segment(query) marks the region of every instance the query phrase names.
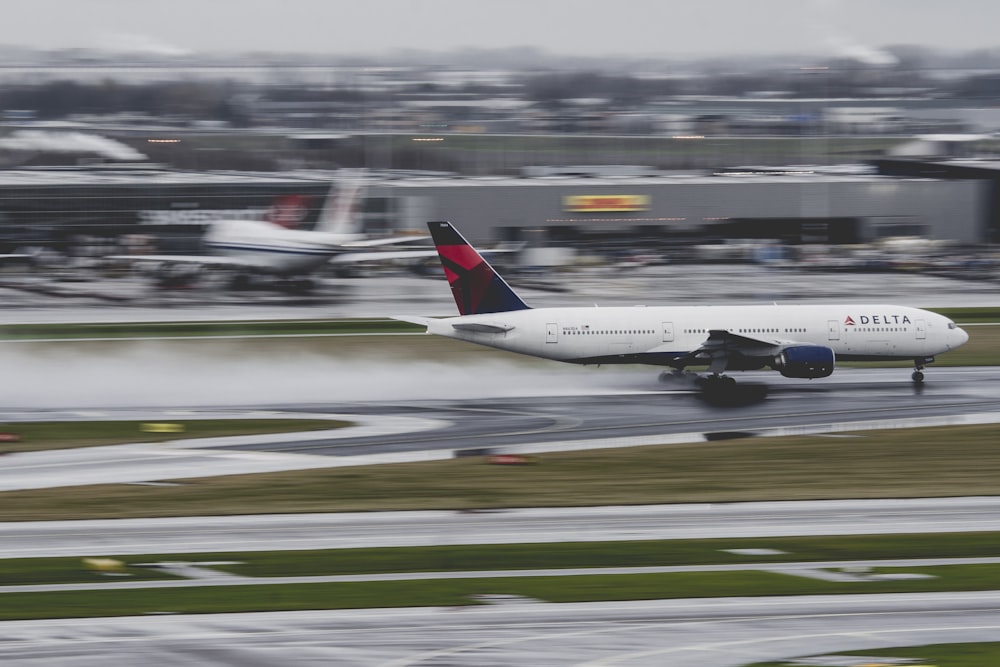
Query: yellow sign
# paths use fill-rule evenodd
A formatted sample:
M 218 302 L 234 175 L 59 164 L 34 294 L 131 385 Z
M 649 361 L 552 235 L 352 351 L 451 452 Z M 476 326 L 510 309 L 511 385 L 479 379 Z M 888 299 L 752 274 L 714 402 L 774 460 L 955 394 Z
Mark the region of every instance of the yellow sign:
M 183 424 L 171 423 L 144 423 L 140 425 L 140 431 L 151 433 L 179 433 L 184 432 L 185 428 Z
M 624 212 L 649 210 L 649 196 L 645 195 L 578 195 L 576 196 L 564 196 L 563 201 L 563 209 L 570 212 Z

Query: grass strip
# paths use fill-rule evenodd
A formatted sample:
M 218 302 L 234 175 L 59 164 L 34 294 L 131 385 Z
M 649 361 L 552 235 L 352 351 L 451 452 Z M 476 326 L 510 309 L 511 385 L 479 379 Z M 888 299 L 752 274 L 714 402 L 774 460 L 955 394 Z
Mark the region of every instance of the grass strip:
M 9 440 L 0 443 L 0 453 L 8 453 L 135 443 L 154 443 L 182 439 L 282 433 L 334 429 L 349 426 L 350 422 L 339 420 L 305 419 L 233 419 L 229 420 L 173 420 L 152 422 L 126 421 L 40 422 L 0 423 L 0 433 Z M 0 509 L 0 519 L 4 515 Z M 18 439 L 10 440 L 11 435 Z
M 9 521 L 204 515 L 437 509 L 442 510 L 499 509 L 503 508 L 859 498 L 895 498 L 997 495 L 1000 491 L 1000 456 L 996 456 L 998 425 L 989 425 L 862 432 L 851 437 L 800 436 L 757 438 L 616 449 L 547 453 L 535 457 L 535 464 L 515 466 L 489 465 L 484 457 L 465 457 L 443 461 L 335 468 L 184 480 L 180 486 L 96 485 L 0 493 L 0 519 Z
M 858 651 L 836 651 L 831 653 L 848 656 L 852 655 L 878 657 L 910 658 L 919 662 L 912 667 L 983 667 L 987 665 L 1000 665 L 1000 643 L 956 643 L 905 647 L 869 649 Z M 745 667 L 808 667 L 811 663 L 805 657 L 791 661 L 755 663 Z M 817 666 L 824 663 L 816 662 Z
M 476 595 L 511 595 L 556 602 L 624 601 L 686 598 L 924 592 L 990 590 L 1000 585 L 1000 565 L 970 565 L 910 570 L 936 575 L 934 579 L 895 580 L 860 582 L 831 582 L 759 571 L 580 576 L 574 577 L 530 577 L 374 582 L 289 584 L 68 592 L 9 593 L 0 595 L 0 620 L 132 615 L 154 613 L 210 613 L 435 606 L 461 606 L 476 604 Z
M 1000 556 L 1000 533 L 984 533 L 926 534 L 749 538 L 477 545 L 242 552 L 107 556 L 126 564 L 171 561 L 192 562 L 235 562 L 239 565 L 212 565 L 212 569 L 252 577 L 311 576 L 413 572 L 663 566 L 726 564 L 769 564 L 789 562 L 978 557 Z M 0 585 L 71 583 L 101 581 L 104 576 L 86 569 L 80 557 L 0 559 Z M 134 578 L 157 578 L 157 571 L 134 567 L 127 571 Z M 748 555 L 729 552 L 735 549 L 770 549 L 781 553 L 769 555 Z
M 948 317 L 960 325 L 964 324 L 981 323 L 996 323 L 1000 322 L 1000 307 L 992 306 L 984 307 L 963 307 L 941 308 L 928 309 Z

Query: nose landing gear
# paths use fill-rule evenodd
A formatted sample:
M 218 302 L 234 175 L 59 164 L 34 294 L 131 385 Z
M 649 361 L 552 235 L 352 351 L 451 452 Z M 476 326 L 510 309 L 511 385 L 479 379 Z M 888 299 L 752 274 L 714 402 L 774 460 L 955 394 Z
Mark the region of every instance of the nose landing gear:
M 914 360 L 915 368 L 911 376 L 913 382 L 918 385 L 923 384 L 925 377 L 923 372 L 925 365 L 935 361 L 934 357 L 930 357 L 928 358 L 918 358 Z

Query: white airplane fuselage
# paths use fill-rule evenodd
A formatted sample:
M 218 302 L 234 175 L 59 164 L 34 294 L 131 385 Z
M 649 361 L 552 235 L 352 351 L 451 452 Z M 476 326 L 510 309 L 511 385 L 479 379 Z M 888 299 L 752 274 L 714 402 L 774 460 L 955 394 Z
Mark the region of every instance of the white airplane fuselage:
M 301 275 L 311 273 L 328 262 L 333 255 L 345 251 L 345 245 L 363 238 L 360 234 L 345 234 L 289 229 L 269 222 L 249 220 L 216 221 L 205 235 L 204 244 L 213 254 L 240 260 L 260 272 L 281 275 Z
M 871 305 L 777 305 L 653 307 L 576 307 L 530 309 L 429 320 L 427 333 L 431 333 L 542 358 L 581 364 L 640 363 L 671 366 L 670 361 L 703 347 L 711 331 L 724 331 L 737 336 L 760 340 L 760 355 L 766 357 L 771 341 L 822 346 L 832 349 L 838 361 L 930 358 L 961 346 L 969 336 L 946 317 L 917 308 L 875 304 Z M 743 346 L 741 352 L 751 356 L 754 347 Z

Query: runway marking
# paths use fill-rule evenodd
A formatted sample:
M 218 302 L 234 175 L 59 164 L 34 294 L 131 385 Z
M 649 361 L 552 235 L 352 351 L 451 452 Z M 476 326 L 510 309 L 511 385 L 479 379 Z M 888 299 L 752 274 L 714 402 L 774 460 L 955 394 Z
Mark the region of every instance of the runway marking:
M 487 648 L 528 642 L 545 641 L 577 636 L 611 632 L 618 633 L 624 629 L 631 630 L 655 629 L 668 625 L 679 627 L 712 623 L 742 623 L 749 619 L 720 619 L 709 618 L 689 621 L 672 621 L 668 619 L 653 621 L 634 622 L 630 621 L 607 621 L 612 627 L 590 628 L 580 631 L 543 634 L 474 643 L 426 652 L 381 663 L 379 667 L 409 667 L 425 661 Z M 1000 628 L 1000 622 L 996 625 L 976 626 L 961 625 L 931 628 L 874 630 L 862 633 L 851 631 L 797 635 L 734 641 L 655 649 L 608 657 L 582 663 L 578 663 L 578 667 L 607 667 L 624 661 L 677 653 L 714 650 L 780 641 L 813 639 L 857 635 L 966 630 L 991 630 Z M 857 613 L 794 615 L 752 617 L 752 620 L 797 620 L 805 618 L 820 618 L 882 615 L 886 612 L 859 612 Z M 905 611 L 895 613 L 909 614 L 918 613 L 958 613 L 948 609 L 941 612 Z M 534 624 L 525 624 L 527 628 L 538 627 Z
M 990 630 L 1000 629 L 1000 622 L 994 625 L 974 626 L 964 625 L 914 628 L 896 628 L 881 630 L 849 631 L 795 635 L 787 635 L 686 646 L 657 649 L 632 653 L 580 663 L 577 667 L 609 667 L 623 662 L 672 654 L 679 654 L 695 651 L 718 651 L 735 647 L 744 647 L 775 642 L 800 641 L 841 637 L 890 635 L 949 631 Z M 924 613 L 956 613 L 950 610 L 939 612 L 894 612 L 901 614 Z M 879 612 L 861 612 L 856 615 L 873 615 Z M 852 616 L 856 614 L 834 614 L 829 616 Z M 791 618 L 798 619 L 806 617 L 796 616 Z M 807 647 L 803 647 L 803 651 L 808 651 Z M 915 645 L 923 645 L 923 641 Z

